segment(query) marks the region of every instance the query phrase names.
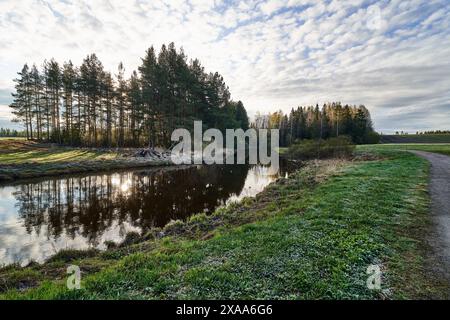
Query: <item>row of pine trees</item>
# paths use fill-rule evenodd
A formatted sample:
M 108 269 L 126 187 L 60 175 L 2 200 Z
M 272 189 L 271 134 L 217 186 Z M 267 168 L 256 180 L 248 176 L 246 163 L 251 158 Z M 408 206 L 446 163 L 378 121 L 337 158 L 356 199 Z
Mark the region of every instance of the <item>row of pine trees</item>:
M 177 50 L 172 42 L 168 46 L 163 45 L 157 54 L 152 46 L 147 51 L 137 71 L 133 71 L 127 80 L 124 67 L 120 62 L 115 76 L 105 70 L 101 62 L 95 54 L 88 55 L 78 68 L 69 61 L 61 65 L 53 59 L 45 61 L 41 71 L 34 64 L 31 68 L 26 64 L 18 75 L 13 95 L 14 101 L 10 106 L 13 110 L 15 121 L 23 124 L 27 138 L 75 146 L 109 147 L 170 146 L 170 136 L 173 130 L 180 127 L 192 129 L 194 120 L 202 120 L 205 128 L 240 128 L 247 129 L 249 125 L 247 114 L 242 102 L 235 102 L 230 99 L 230 92 L 221 75 L 217 73 L 207 73 L 197 59 L 188 61 L 183 49 Z
M 281 111 L 276 112 L 265 116 L 257 114 L 253 126 L 257 128 L 274 128 L 279 129 L 280 139 L 280 146 L 285 147 L 299 140 L 306 139 L 326 139 L 331 137 L 344 136 L 349 136 L 356 144 L 372 143 L 376 143 L 380 140 L 378 134 L 373 130 L 373 126 L 370 114 L 367 108 L 363 105 L 357 106 L 343 105 L 339 102 L 324 104 L 321 110 L 318 105 L 314 106 L 300 106 L 296 109 L 292 109 L 289 115 L 285 114 Z
M 3 128 L 0 128 L 0 137 L 25 137 L 25 133 L 24 131 L 20 131 L 16 129 L 5 128 L 1 127 Z

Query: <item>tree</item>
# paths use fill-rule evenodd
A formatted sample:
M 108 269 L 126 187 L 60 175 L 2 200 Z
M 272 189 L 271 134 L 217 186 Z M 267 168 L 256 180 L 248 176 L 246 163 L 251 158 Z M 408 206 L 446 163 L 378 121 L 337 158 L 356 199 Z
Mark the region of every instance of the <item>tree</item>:
M 136 71 L 133 71 L 129 82 L 128 93 L 128 100 L 130 119 L 130 130 L 132 138 L 131 145 L 139 145 L 140 137 L 142 133 L 141 129 L 144 117 L 144 111 L 142 107 L 142 92 L 140 86 L 140 82 Z
M 21 122 L 25 125 L 26 135 L 26 139 L 33 139 L 32 111 L 32 100 L 31 79 L 28 65 L 26 63 L 19 74 L 18 72 L 19 77 L 16 79 L 14 79 L 16 92 L 12 94 L 14 101 L 10 106 L 12 109 L 12 114 L 16 117 L 12 120 L 15 122 Z
M 243 103 L 239 100 L 237 103 L 236 107 L 236 111 L 235 118 L 238 123 L 238 128 L 242 128 L 243 130 L 247 130 L 249 127 L 249 121 L 246 110 L 244 107 Z
M 117 81 L 118 87 L 117 85 L 116 96 L 118 116 L 118 125 L 117 123 L 118 130 L 118 134 L 117 143 L 119 147 L 123 147 L 125 140 L 125 126 L 126 120 L 125 122 L 126 113 L 125 115 L 127 97 L 126 99 L 127 90 L 127 86 L 126 82 L 124 78 L 124 72 L 125 70 L 121 62 L 118 67 Z
M 366 116 L 363 111 L 362 109 L 358 109 L 354 117 L 353 122 L 353 127 L 351 133 L 352 140 L 356 143 L 363 143 L 368 130 L 368 125 Z
M 43 89 L 42 78 L 37 68 L 34 64 L 29 75 L 30 79 L 32 106 L 32 115 L 36 117 L 36 135 L 38 140 L 42 140 L 42 129 L 43 125 L 42 112 L 42 100 L 41 98 L 43 93 Z
M 157 79 L 159 72 L 155 52 L 153 47 L 150 47 L 146 52 L 145 56 L 142 60 L 142 64 L 138 69 L 140 73 L 141 80 L 143 111 L 142 116 L 143 114 L 142 122 L 143 120 L 144 133 L 148 138 L 148 143 L 151 144 L 156 140 L 155 123 L 158 117 L 159 106 L 161 98 L 158 84 Z
M 114 98 L 115 94 L 113 80 L 111 74 L 108 72 L 104 72 L 102 75 L 102 96 L 104 101 L 106 122 L 105 135 L 104 143 L 109 147 L 111 147 L 113 143 L 113 126 L 116 120 L 116 109 L 114 105 Z M 121 137 L 122 146 L 123 144 L 123 134 Z M 120 145 L 118 141 L 118 146 Z
M 57 62 L 53 59 L 49 60 L 51 61 L 45 63 L 46 66 L 44 75 L 46 84 L 46 90 L 47 102 L 46 106 L 47 110 L 47 121 L 51 121 L 51 132 L 53 135 L 52 139 L 60 144 L 62 141 L 60 121 L 60 91 L 62 84 L 62 78 L 61 71 Z M 49 128 L 46 130 L 50 130 Z
M 76 79 L 76 72 L 71 61 L 69 61 L 63 65 L 62 76 L 62 81 L 63 95 L 64 105 L 65 109 L 63 114 L 65 121 L 64 140 L 70 144 L 73 144 L 74 136 L 74 126 L 73 128 L 74 120 L 73 105 L 75 85 Z

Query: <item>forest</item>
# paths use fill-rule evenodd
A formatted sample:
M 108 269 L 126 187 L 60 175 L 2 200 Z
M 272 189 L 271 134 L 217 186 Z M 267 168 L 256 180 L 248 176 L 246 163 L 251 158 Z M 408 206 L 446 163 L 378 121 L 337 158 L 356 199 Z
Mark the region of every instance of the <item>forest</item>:
M 0 137 L 26 137 L 25 131 L 16 130 L 16 129 L 5 128 L 1 127 L 0 130 Z
M 58 143 L 64 145 L 98 147 L 111 147 L 170 146 L 170 136 L 173 130 L 180 127 L 192 129 L 194 120 L 202 120 L 206 129 L 212 127 L 223 130 L 227 128 L 249 128 L 249 123 L 246 111 L 241 101 L 236 102 L 231 100 L 229 90 L 220 74 L 205 71 L 198 59 L 188 60 L 182 48 L 177 50 L 173 42 L 167 46 L 163 44 L 158 54 L 151 46 L 147 51 L 137 71 L 132 71 L 130 77 L 126 78 L 124 65 L 120 63 L 114 75 L 104 69 L 103 65 L 95 54 L 89 54 L 78 68 L 70 60 L 61 65 L 53 59 L 44 62 L 40 71 L 36 64 L 29 67 L 26 63 L 15 80 L 14 101 L 10 106 L 15 117 L 13 121 L 23 123 L 26 139 Z
M 299 140 L 308 139 L 327 139 L 332 137 L 345 136 L 349 136 L 355 144 L 370 144 L 379 142 L 379 136 L 374 130 L 369 110 L 363 105 L 355 106 L 351 106 L 347 104 L 343 106 L 340 102 L 334 102 L 330 103 L 326 103 L 320 110 L 319 105 L 313 106 L 300 106 L 292 109 L 289 115 L 279 111 L 266 115 L 257 114 L 254 123 L 251 125 L 256 128 L 275 128 L 280 130 L 280 139 L 279 143 L 281 147 L 286 147 Z

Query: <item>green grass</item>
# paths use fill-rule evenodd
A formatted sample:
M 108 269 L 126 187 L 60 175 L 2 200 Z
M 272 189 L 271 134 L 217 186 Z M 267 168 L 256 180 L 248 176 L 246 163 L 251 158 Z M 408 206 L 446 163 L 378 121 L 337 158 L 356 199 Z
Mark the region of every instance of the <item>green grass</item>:
M 81 290 L 66 290 L 64 276 L 58 280 L 46 278 L 35 288 L 25 291 L 9 290 L 0 298 L 17 299 L 196 299 L 200 298 L 215 299 L 231 298 L 236 299 L 355 299 L 444 297 L 449 291 L 448 285 L 430 276 L 425 267 L 426 248 L 423 240 L 428 227 L 428 198 L 426 190 L 429 165 L 426 161 L 409 153 L 365 147 L 366 152 L 372 148 L 383 160 L 353 163 L 338 170 L 329 169 L 331 162 L 319 162 L 319 168 L 311 165 L 304 170 L 272 186 L 256 200 L 247 199 L 243 204 L 220 210 L 210 217 L 201 215 L 185 223 L 173 223 L 171 228 L 191 230 L 188 237 L 167 231 L 167 237 L 142 243 L 125 255 L 105 252 L 103 257 L 76 260 L 69 262 L 89 271 L 89 266 L 101 264 L 106 258 L 108 267 L 97 267 L 100 271 L 84 273 Z M 366 286 L 367 267 L 372 264 L 379 264 L 383 271 L 382 291 L 369 290 Z M 66 266 L 61 260 L 59 267 Z
M 363 152 L 380 152 L 392 150 L 390 151 L 402 151 L 415 150 L 431 152 L 438 153 L 446 155 L 450 155 L 450 143 L 385 143 L 387 144 L 365 145 L 357 145 L 356 150 Z M 288 153 L 288 148 L 279 148 L 278 152 L 280 155 L 284 155 Z
M 18 179 L 76 173 L 98 172 L 119 169 L 163 165 L 167 165 L 168 161 L 161 161 L 145 162 L 129 157 L 121 157 L 120 153 L 104 150 L 86 149 L 63 147 L 47 144 L 42 144 L 24 139 L 6 138 L 0 140 L 0 182 L 5 181 L 12 181 Z
M 13 152 L 4 154 L 0 154 L 0 164 L 21 164 L 29 162 L 38 163 L 50 163 L 72 161 L 101 160 L 114 159 L 117 155 L 113 153 L 109 153 L 97 151 L 83 150 L 69 150 L 61 148 L 62 149 L 40 151 L 40 150 L 25 151 Z
M 389 144 L 367 145 L 361 145 L 357 146 L 357 151 L 376 151 L 399 150 L 404 151 L 411 150 L 415 150 L 431 152 L 438 153 L 446 155 L 450 155 L 450 143 L 438 143 L 432 144 L 434 143 L 422 144 L 409 143 L 407 144 Z
M 450 143 L 450 134 L 423 134 L 419 135 L 413 134 L 406 135 L 381 135 L 381 143 Z
M 26 163 L 50 163 L 76 161 L 97 160 L 105 160 L 117 158 L 117 153 L 93 150 L 81 149 L 67 148 L 29 142 L 23 139 L 6 139 L 0 139 L 0 165 L 18 165 Z

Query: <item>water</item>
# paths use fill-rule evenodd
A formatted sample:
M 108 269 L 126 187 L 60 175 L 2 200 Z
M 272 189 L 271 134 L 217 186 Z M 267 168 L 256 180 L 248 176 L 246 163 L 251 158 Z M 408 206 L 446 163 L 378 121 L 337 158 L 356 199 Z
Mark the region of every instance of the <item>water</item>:
M 105 241 L 121 242 L 129 231 L 144 232 L 152 227 L 162 227 L 172 219 L 184 219 L 193 214 L 201 212 L 208 213 L 232 201 L 237 201 L 246 196 L 254 196 L 281 175 L 287 175 L 283 171 L 272 173 L 268 167 L 239 165 L 233 166 L 206 166 L 137 170 L 123 172 L 91 175 L 81 175 L 50 178 L 29 181 L 18 184 L 0 186 L 0 265 L 7 265 L 13 263 L 27 264 L 31 261 L 42 262 L 62 249 L 105 248 Z

